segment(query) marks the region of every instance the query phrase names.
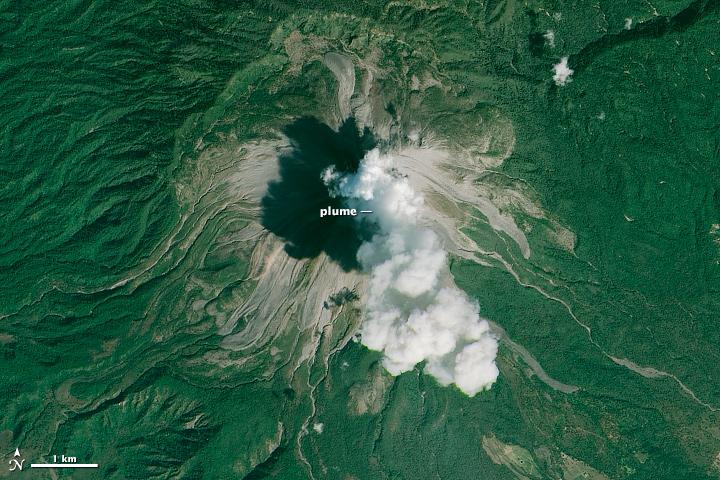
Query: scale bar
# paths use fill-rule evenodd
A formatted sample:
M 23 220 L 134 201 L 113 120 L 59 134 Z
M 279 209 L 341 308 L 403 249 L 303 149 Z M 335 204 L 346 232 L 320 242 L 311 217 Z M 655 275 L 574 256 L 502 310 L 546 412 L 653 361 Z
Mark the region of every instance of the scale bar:
M 68 463 L 55 463 L 51 464 L 31 464 L 30 467 L 33 468 L 98 468 L 98 464 L 90 464 Z

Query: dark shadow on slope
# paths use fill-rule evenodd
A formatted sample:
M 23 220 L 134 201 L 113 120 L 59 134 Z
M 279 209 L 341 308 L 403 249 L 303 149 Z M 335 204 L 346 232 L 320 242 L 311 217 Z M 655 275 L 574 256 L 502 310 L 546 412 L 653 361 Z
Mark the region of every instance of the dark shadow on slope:
M 263 480 L 269 478 L 279 478 L 278 475 L 282 473 L 276 468 L 282 454 L 285 453 L 286 447 L 280 446 L 275 449 L 265 461 L 259 464 L 241 480 Z
M 291 140 L 292 150 L 279 157 L 279 180 L 269 183 L 267 192 L 262 201 L 262 225 L 276 235 L 286 241 L 285 250 L 291 257 L 300 259 L 313 258 L 324 252 L 346 271 L 358 268 L 356 253 L 363 240 L 368 239 L 370 232 L 362 231 L 353 217 L 319 217 L 320 209 L 325 207 L 342 208 L 342 199 L 332 198 L 321 178 L 322 172 L 333 164 L 340 173 L 353 173 L 357 171 L 361 158 L 376 145 L 372 135 L 367 128 L 361 134 L 354 119 L 347 120 L 337 132 L 314 118 L 305 117 L 297 120 L 283 129 L 283 133 Z
M 576 74 L 588 67 L 600 53 L 617 45 L 642 38 L 656 38 L 661 37 L 669 32 L 681 32 L 692 26 L 706 15 L 711 13 L 720 7 L 720 0 L 695 0 L 674 16 L 670 17 L 659 16 L 636 24 L 630 29 L 604 35 L 588 44 L 578 53 L 570 57 L 570 67 L 575 70 Z

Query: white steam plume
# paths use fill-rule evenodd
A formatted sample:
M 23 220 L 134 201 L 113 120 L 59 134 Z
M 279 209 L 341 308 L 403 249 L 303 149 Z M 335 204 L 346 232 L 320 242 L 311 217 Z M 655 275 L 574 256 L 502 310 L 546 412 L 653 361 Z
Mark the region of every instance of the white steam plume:
M 392 155 L 382 155 L 376 148 L 366 155 L 355 174 L 342 175 L 330 168 L 322 176 L 334 195 L 344 197 L 351 207 L 374 212 L 372 217 L 360 217 L 358 221 L 375 221 L 380 231 L 361 246 L 357 255 L 360 264 L 370 275 L 361 334 L 361 342 L 371 349 L 384 352 L 384 367 L 394 376 L 413 369 L 419 362 L 426 361 L 425 372 L 433 376 L 443 385 L 456 384 L 459 389 L 471 396 L 482 390 L 490 388 L 499 374 L 495 362 L 497 342 L 490 332 L 488 322 L 480 317 L 477 304 L 455 285 L 439 238 L 433 231 L 418 224 L 424 212 L 423 197 L 412 188 L 407 179 L 394 170 Z

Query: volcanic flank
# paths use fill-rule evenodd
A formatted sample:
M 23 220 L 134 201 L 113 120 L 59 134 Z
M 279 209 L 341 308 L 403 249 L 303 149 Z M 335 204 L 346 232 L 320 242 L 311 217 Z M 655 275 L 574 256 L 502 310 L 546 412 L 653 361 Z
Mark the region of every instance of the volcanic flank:
M 422 191 L 432 185 L 431 190 L 461 193 L 442 166 L 449 160 L 444 152 L 429 150 L 390 150 L 382 154 L 369 131 L 360 132 L 351 118 L 336 131 L 314 119 L 303 118 L 286 127 L 283 132 L 291 145 L 278 156 L 278 176 L 269 183 L 261 203 L 263 228 L 284 242 L 285 253 L 292 259 L 312 262 L 326 258 L 338 265 L 344 273 L 323 283 L 351 288 L 357 280 L 362 313 L 362 323 L 358 331 L 360 341 L 369 348 L 383 353 L 383 365 L 390 374 L 399 375 L 424 362 L 424 370 L 444 385 L 454 384 L 469 396 L 491 387 L 498 375 L 496 364 L 497 341 L 490 331 L 489 323 L 479 315 L 479 306 L 457 287 L 449 269 L 447 247 L 457 253 L 459 244 L 467 251 L 473 251 L 460 236 L 454 220 L 425 202 Z

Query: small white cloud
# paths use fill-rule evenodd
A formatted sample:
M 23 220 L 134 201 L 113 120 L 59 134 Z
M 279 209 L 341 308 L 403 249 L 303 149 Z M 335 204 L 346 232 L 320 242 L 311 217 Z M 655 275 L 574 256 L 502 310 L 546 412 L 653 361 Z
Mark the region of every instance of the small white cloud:
M 543 35 L 546 45 L 550 47 L 550 48 L 554 48 L 555 46 L 555 35 L 554 31 L 550 30 L 547 30 Z
M 553 79 L 558 86 L 563 86 L 572 81 L 571 77 L 574 71 L 568 67 L 568 56 L 563 57 L 559 63 L 553 66 L 553 73 L 554 71 Z
M 324 424 L 322 423 L 316 423 L 313 425 L 313 429 L 317 434 L 321 434 L 322 433 L 324 428 Z
M 632 18 L 625 18 L 625 22 L 624 27 L 626 30 L 630 30 L 632 27 L 633 22 Z

